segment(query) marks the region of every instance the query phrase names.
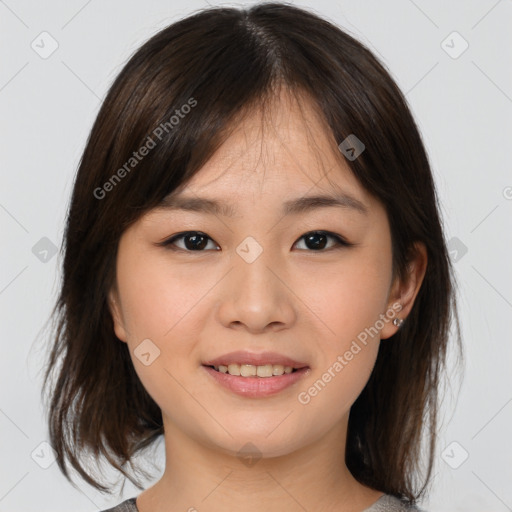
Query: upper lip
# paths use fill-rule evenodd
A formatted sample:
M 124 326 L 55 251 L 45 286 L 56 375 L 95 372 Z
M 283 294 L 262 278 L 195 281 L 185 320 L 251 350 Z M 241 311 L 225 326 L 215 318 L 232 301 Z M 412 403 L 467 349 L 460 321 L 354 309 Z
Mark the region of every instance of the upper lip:
M 298 369 L 308 366 L 307 364 L 293 359 L 281 354 L 273 352 L 266 352 L 256 353 L 245 351 L 235 351 L 204 362 L 203 365 L 208 366 L 214 366 L 234 364 L 247 364 L 257 366 L 268 365 L 266 364 L 289 366 Z

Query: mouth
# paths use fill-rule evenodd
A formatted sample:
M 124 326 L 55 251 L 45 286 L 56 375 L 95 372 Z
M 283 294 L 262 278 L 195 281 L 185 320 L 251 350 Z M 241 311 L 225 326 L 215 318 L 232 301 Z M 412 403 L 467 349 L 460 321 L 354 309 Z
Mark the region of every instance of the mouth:
M 267 364 L 269 365 L 256 365 L 232 363 L 228 365 L 207 365 L 203 364 L 202 367 L 211 378 L 213 382 L 230 392 L 245 398 L 260 399 L 276 395 L 288 388 L 292 388 L 296 384 L 310 374 L 311 370 L 309 366 L 302 366 L 298 368 L 290 366 Z

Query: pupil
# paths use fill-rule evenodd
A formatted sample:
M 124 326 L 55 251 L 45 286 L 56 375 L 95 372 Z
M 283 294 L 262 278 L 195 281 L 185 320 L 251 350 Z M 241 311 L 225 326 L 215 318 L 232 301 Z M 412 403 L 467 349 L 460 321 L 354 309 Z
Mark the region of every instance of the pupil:
M 311 242 L 311 247 L 307 246 L 310 248 L 317 249 L 321 249 L 325 247 L 326 243 L 325 243 L 327 238 L 325 234 L 319 233 L 313 233 L 315 234 L 311 234 L 306 237 L 306 243 Z M 322 238 L 323 240 L 319 242 L 317 238 Z
M 203 249 L 206 245 L 207 244 L 206 239 L 203 235 L 199 235 L 195 234 L 193 235 L 188 235 L 185 239 L 185 244 L 187 248 L 192 250 L 197 249 Z M 197 244 L 198 239 L 202 239 L 202 243 Z M 193 240 L 192 243 L 188 243 L 189 240 Z

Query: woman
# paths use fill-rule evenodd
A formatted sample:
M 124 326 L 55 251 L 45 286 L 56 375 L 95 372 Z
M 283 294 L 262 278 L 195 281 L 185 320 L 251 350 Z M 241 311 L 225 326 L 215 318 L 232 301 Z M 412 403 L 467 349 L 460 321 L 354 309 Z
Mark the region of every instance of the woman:
M 68 478 L 66 458 L 87 482 L 105 492 L 109 488 L 90 476 L 79 458 L 90 448 L 143 490 L 123 466 L 163 434 L 166 454 L 165 472 L 156 484 L 111 511 L 152 512 L 183 510 L 275 510 L 376 511 L 414 510 L 430 479 L 435 445 L 438 382 L 445 360 L 451 318 L 456 315 L 452 276 L 430 166 L 418 131 L 403 96 L 386 70 L 365 47 L 331 23 L 307 11 L 286 4 L 270 3 L 244 9 L 216 8 L 200 11 L 160 31 L 136 52 L 113 83 L 93 126 L 77 175 L 67 221 L 62 290 L 54 313 L 60 318 L 45 377 L 57 371 L 49 408 L 49 431 L 60 468 Z M 420 474 L 420 445 L 423 429 L 428 429 L 427 473 Z

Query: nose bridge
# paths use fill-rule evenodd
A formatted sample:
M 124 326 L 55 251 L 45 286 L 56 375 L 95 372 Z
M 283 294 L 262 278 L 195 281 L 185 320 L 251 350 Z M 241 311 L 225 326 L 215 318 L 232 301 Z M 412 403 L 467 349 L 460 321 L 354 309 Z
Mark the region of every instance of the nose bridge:
M 277 283 L 275 276 L 270 269 L 277 266 L 277 262 L 276 252 L 271 250 L 269 247 L 265 247 L 253 236 L 248 236 L 236 247 L 235 266 L 235 278 L 239 282 L 238 291 L 243 292 L 246 290 L 251 292 L 254 297 L 255 293 L 261 293 L 266 294 L 266 301 L 271 300 L 270 294 L 276 292 L 275 288 Z M 273 269 L 276 273 L 277 268 Z
M 288 324 L 293 320 L 293 307 L 290 301 L 291 297 L 286 292 L 286 288 L 278 277 L 281 273 L 278 266 L 277 251 L 266 248 L 253 236 L 247 236 L 236 248 L 236 252 L 233 256 L 234 267 L 228 278 L 228 287 L 226 291 L 221 309 L 222 322 L 226 325 L 234 323 L 242 323 L 252 331 L 262 330 L 271 323 Z

